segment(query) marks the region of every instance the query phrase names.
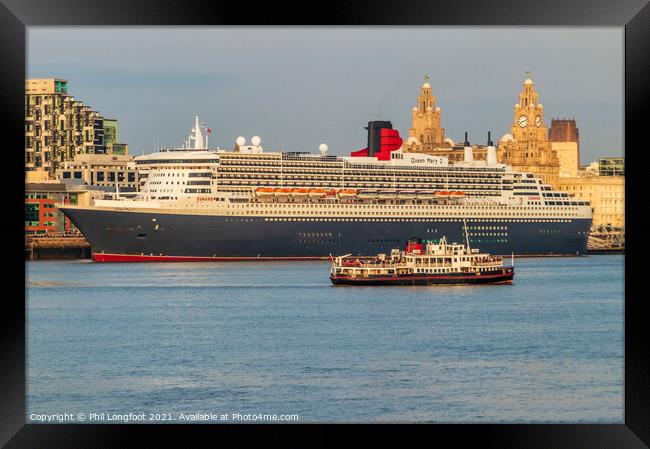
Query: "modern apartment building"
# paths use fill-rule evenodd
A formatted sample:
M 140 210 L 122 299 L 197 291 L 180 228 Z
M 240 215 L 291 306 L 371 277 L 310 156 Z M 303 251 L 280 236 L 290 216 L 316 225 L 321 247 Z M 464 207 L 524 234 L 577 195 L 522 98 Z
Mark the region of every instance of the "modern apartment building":
M 27 180 L 34 179 L 42 179 L 45 173 L 49 179 L 56 179 L 60 168 L 64 162 L 73 160 L 77 155 L 98 154 L 109 154 L 114 145 L 123 145 L 120 151 L 127 152 L 124 144 L 117 144 L 117 120 L 109 120 L 109 132 L 112 146 L 107 148 L 105 137 L 105 119 L 101 114 L 68 93 L 68 80 L 53 78 L 26 80 L 25 95 L 25 167 Z

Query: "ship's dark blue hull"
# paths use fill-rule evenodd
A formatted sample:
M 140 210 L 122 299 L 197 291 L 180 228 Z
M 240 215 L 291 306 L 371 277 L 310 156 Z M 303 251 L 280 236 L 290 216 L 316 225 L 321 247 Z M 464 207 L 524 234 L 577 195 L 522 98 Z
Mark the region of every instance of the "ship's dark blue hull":
M 345 254 L 375 254 L 403 246 L 408 238 L 436 239 L 446 235 L 448 241 L 464 243 L 463 219 L 449 220 L 409 221 L 387 218 L 369 219 L 375 221 L 339 221 L 323 218 L 318 221 L 303 221 L 299 218 L 289 218 L 283 221 L 266 217 L 242 217 L 119 211 L 62 207 L 63 211 L 79 229 L 90 243 L 93 254 L 126 255 L 139 255 L 163 257 L 175 256 L 191 258 L 317 258 Z M 469 218 L 467 222 L 471 245 L 486 253 L 508 255 L 573 255 L 586 253 L 587 236 L 591 223 L 591 219 L 544 220 L 523 219 L 517 222 L 499 218 L 475 220 Z

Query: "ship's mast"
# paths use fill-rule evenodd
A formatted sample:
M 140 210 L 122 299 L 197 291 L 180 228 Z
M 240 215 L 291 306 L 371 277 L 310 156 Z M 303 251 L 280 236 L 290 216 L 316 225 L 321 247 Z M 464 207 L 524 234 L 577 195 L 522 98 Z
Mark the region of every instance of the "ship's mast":
M 470 244 L 469 241 L 467 227 L 465 218 L 463 218 L 464 227 L 464 231 L 466 240 L 467 254 L 471 254 Z

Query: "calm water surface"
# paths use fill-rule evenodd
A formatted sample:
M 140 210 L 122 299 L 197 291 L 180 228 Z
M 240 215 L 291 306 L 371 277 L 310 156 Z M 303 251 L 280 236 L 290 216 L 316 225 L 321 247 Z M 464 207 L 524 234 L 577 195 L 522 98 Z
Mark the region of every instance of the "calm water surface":
M 596 422 L 623 423 L 624 301 L 624 257 L 620 255 L 517 259 L 514 285 L 458 287 L 331 287 L 326 262 L 258 263 L 101 264 L 85 261 L 27 262 L 27 420 L 34 413 L 231 413 L 298 414 L 300 422 Z

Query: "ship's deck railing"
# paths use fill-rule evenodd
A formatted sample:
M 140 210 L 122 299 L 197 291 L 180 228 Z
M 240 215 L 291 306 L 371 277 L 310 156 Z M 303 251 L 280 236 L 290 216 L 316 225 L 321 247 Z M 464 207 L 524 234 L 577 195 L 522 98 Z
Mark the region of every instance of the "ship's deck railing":
M 348 269 L 361 269 L 406 268 L 450 268 L 456 265 L 452 263 L 423 263 L 409 264 L 404 260 L 397 261 L 388 259 L 383 261 L 369 262 L 364 262 L 360 258 L 358 263 L 356 258 L 354 259 L 345 259 L 341 261 L 336 261 L 332 264 L 335 268 Z M 470 267 L 493 267 L 502 265 L 502 258 L 492 258 L 486 261 L 472 261 Z
M 409 265 L 405 262 L 394 262 L 386 261 L 388 262 L 376 263 L 355 263 L 341 264 L 335 263 L 333 264 L 335 268 L 348 269 L 372 269 L 395 268 L 395 269 L 402 268 L 411 268 L 414 266 Z M 417 268 L 425 267 L 428 268 L 449 268 L 453 267 L 453 264 L 448 263 L 446 264 L 436 264 L 417 266 Z

